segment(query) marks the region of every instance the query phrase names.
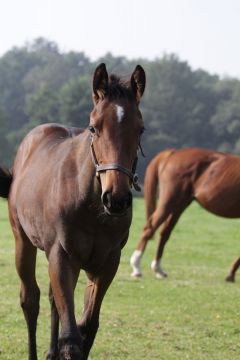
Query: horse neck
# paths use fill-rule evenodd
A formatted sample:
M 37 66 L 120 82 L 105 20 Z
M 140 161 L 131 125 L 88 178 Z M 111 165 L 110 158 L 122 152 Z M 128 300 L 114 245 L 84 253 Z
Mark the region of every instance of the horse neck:
M 88 131 L 84 131 L 84 132 L 76 136 L 73 140 L 73 146 L 75 150 L 75 159 L 78 177 L 78 181 L 81 186 L 82 191 L 85 197 L 87 195 L 91 197 L 95 195 L 97 196 L 101 193 L 101 189 L 100 184 L 96 177 L 96 170 L 93 161 L 91 151 L 91 140 Z

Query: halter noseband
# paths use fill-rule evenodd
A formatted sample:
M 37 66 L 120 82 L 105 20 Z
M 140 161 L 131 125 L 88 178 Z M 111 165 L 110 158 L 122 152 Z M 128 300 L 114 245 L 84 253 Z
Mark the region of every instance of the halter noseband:
M 138 158 L 136 155 L 134 162 L 133 161 L 132 171 L 131 171 L 124 167 L 116 163 L 112 163 L 100 165 L 98 163 L 93 144 L 93 137 L 91 137 L 91 153 L 93 162 L 96 169 L 96 176 L 99 177 L 99 172 L 104 172 L 108 170 L 115 170 L 121 172 L 125 174 L 129 177 L 131 181 L 131 185 L 133 186 L 135 190 L 140 192 L 141 188 L 138 183 L 138 175 L 135 173 L 137 165 Z

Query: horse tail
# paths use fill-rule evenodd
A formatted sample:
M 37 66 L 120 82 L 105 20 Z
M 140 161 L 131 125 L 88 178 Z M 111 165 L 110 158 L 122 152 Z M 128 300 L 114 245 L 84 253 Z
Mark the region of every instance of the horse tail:
M 145 203 L 146 215 L 147 219 L 152 215 L 156 208 L 157 197 L 157 193 L 159 180 L 159 176 L 162 172 L 164 168 L 166 161 L 175 150 L 176 149 L 169 149 L 159 153 L 159 154 L 155 156 L 149 164 L 147 168 L 144 183 L 144 193 Z
M 11 170 L 9 170 L 5 168 L 0 167 L 0 197 L 7 198 L 9 194 L 12 181 L 12 174 Z

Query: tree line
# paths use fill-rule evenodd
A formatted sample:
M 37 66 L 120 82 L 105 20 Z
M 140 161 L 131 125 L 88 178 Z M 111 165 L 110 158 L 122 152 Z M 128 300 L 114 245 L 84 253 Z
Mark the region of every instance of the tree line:
M 92 108 L 91 90 L 93 70 L 101 62 L 105 62 L 109 71 L 119 74 L 130 75 L 137 63 L 142 65 L 146 71 L 147 81 L 146 91 L 141 106 L 146 129 L 142 142 L 146 158 L 140 160 L 138 169 L 142 179 L 147 164 L 155 154 L 164 149 L 194 146 L 211 148 L 234 153 L 240 153 L 240 80 L 233 78 L 221 78 L 217 75 L 213 75 L 203 70 L 193 70 L 186 61 L 182 61 L 173 53 L 154 60 L 140 59 L 131 60 L 121 56 L 113 56 L 110 52 L 96 61 L 92 61 L 82 52 L 61 52 L 56 43 L 40 38 L 21 47 L 14 47 L 0 58 L 0 164 L 11 165 L 20 142 L 24 135 L 31 129 L 41 123 L 54 122 L 80 127 L 87 127 L 89 120 L 89 115 Z

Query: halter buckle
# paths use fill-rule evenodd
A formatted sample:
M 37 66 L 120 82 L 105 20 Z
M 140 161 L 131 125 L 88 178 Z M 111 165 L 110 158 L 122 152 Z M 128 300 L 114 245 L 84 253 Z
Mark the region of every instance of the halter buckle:
M 133 184 L 138 184 L 138 182 L 139 178 L 137 173 L 135 173 L 134 175 L 133 173 L 133 177 L 132 180 Z
M 137 173 L 135 173 L 134 175 L 133 173 L 132 184 L 132 185 L 136 191 L 141 192 L 141 188 L 139 184 L 138 183 L 139 178 Z

